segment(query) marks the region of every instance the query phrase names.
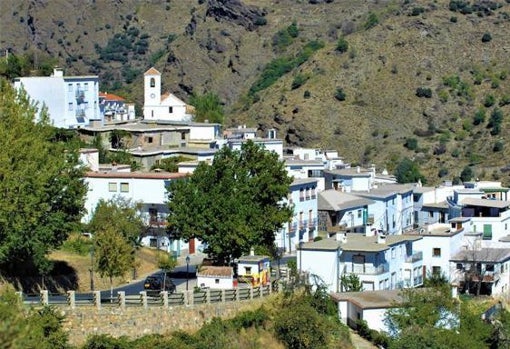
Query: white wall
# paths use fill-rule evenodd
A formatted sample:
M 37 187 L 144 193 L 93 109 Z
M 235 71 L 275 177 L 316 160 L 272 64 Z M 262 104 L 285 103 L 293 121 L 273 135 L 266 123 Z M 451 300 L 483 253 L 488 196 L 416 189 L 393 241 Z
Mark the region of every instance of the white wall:
M 212 289 L 230 289 L 234 288 L 233 279 L 234 278 L 226 278 L 212 277 L 197 275 L 197 285 L 200 286 L 206 287 Z
M 338 267 L 339 266 L 338 259 L 338 251 L 336 250 L 319 251 L 315 250 L 302 250 L 297 252 L 297 269 L 301 266 L 302 270 L 318 276 L 322 279 L 329 292 L 339 292 Z M 311 279 L 312 283 L 315 280 Z
M 214 140 L 219 134 L 219 125 L 215 124 L 203 124 L 199 125 L 191 125 L 189 126 L 190 130 L 189 139 L 192 140 Z

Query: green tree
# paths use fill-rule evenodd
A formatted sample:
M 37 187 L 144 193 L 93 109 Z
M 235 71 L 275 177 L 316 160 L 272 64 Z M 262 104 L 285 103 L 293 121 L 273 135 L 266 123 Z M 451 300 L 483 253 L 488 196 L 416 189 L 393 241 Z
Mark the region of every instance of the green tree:
M 194 119 L 195 122 L 204 122 L 207 120 L 212 123 L 218 123 L 222 124 L 224 120 L 224 112 L 222 103 L 218 96 L 211 92 L 209 92 L 203 95 L 192 95 L 190 99 L 190 104 L 194 106 L 195 110 L 195 114 Z
M 162 253 L 161 252 L 159 256 L 158 254 L 158 268 L 160 268 L 164 273 L 163 281 L 163 285 L 166 285 L 166 279 L 168 272 L 174 269 L 177 265 L 177 258 L 172 255 L 166 252 Z
M 352 273 L 350 274 L 343 274 L 341 277 L 341 284 L 343 291 L 348 292 L 358 292 L 363 290 L 363 287 L 361 282 L 359 278 L 356 274 Z
M 124 276 L 129 269 L 135 267 L 135 255 L 136 249 L 139 245 L 139 239 L 144 227 L 143 222 L 137 211 L 137 206 L 122 198 L 118 197 L 108 201 L 100 200 L 96 207 L 91 220 L 88 225 L 88 229 L 94 234 L 94 243 L 95 267 L 102 277 L 108 277 L 111 285 L 111 294 L 113 294 L 113 278 L 116 277 Z
M 188 240 L 196 238 L 208 244 L 207 251 L 218 264 L 227 264 L 258 246 L 273 249 L 275 232 L 292 217 L 292 208 L 281 202 L 287 196 L 292 179 L 288 176 L 283 163 L 276 153 L 267 151 L 261 146 L 249 141 L 243 144 L 238 152 L 225 147 L 216 153 L 212 165 L 201 162 L 191 177 L 185 180 L 171 181 L 169 188 L 169 228 L 174 237 Z
M 369 12 L 367 19 L 364 25 L 364 28 L 367 30 L 375 26 L 379 23 L 379 20 L 376 14 L 372 12 Z
M 460 180 L 463 182 L 467 182 L 471 180 L 474 176 L 474 172 L 472 168 L 469 166 L 465 166 L 462 171 L 460 175 Z
M 38 110 L 29 100 L 25 92 L 16 92 L 5 79 L 0 79 L 0 147 L 2 151 L 0 157 L 0 190 L 2 194 L 0 202 L 0 271 L 18 274 L 34 269 L 44 274 L 49 271 L 50 264 L 46 257 L 48 252 L 60 246 L 70 232 L 79 228 L 82 215 L 84 211 L 84 198 L 86 187 L 82 179 L 84 170 L 79 164 L 79 144 L 75 142 L 65 142 L 60 138 L 56 129 L 50 126 L 46 113 L 42 112 L 39 121 L 33 122 Z
M 425 177 L 420 173 L 418 165 L 413 161 L 408 158 L 404 158 L 397 166 L 395 173 L 398 183 L 412 183 L 420 181 L 424 184 L 426 182 Z

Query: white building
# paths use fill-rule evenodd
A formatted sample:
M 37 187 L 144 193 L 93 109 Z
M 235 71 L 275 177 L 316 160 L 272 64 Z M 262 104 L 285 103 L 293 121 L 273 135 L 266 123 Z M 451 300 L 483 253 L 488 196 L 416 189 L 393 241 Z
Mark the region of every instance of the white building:
M 161 94 L 161 73 L 152 67 L 144 73 L 144 101 L 143 114 L 145 120 L 156 120 L 179 121 L 191 121 L 193 115 L 194 109 L 174 95 L 170 93 Z
M 286 224 L 276 233 L 275 240 L 277 247 L 287 252 L 295 251 L 301 241 L 312 241 L 318 234 L 317 223 L 318 225 L 317 186 L 317 180 L 312 178 L 307 179 L 295 179 L 290 186 L 290 192 L 287 199 L 289 204 L 294 206 L 293 216 L 290 222 Z
M 416 248 L 423 252 L 424 275 L 427 276 L 434 274 L 443 274 L 448 280 L 453 281 L 450 268 L 450 259 L 465 248 L 469 244 L 465 237 L 465 233 L 464 226 L 469 224 L 469 218 L 458 217 L 451 220 L 449 224 L 442 224 L 438 223 L 404 233 L 407 235 L 419 235 L 423 239 L 416 241 Z
M 371 231 L 366 234 L 338 232 L 335 237 L 312 242 L 305 243 L 298 252 L 297 257 L 298 269 L 302 271 L 319 277 L 330 292 L 342 292 L 341 279 L 343 275 L 355 274 L 360 280 L 365 291 L 400 289 L 404 287 L 417 287 L 423 285 L 423 263 L 422 252 L 416 249 L 415 242 L 423 238 L 419 236 L 396 235 L 386 236 L 381 234 L 371 235 Z
M 202 288 L 213 289 L 232 289 L 236 287 L 237 280 L 234 279 L 234 273 L 232 267 L 219 266 L 202 266 L 197 272 L 197 285 Z
M 135 107 L 134 103 L 126 103 L 125 99 L 121 97 L 114 94 L 103 92 L 99 92 L 99 99 L 100 111 L 102 115 L 105 123 L 114 122 L 134 120 L 135 118 Z
M 26 91 L 30 98 L 38 103 L 39 112 L 44 105 L 48 111 L 50 121 L 53 126 L 61 128 L 76 128 L 89 125 L 92 120 L 102 121 L 102 118 L 99 107 L 99 93 L 98 86 L 99 80 L 98 76 L 64 76 L 62 69 L 54 69 L 53 75 L 46 77 L 23 77 L 15 79 L 14 86 L 18 90 L 22 88 Z
M 83 219 L 84 223 L 90 220 L 95 209 L 100 200 L 108 201 L 119 197 L 140 205 L 140 214 L 149 228 L 142 238 L 142 244 L 153 247 L 163 248 L 164 250 L 175 252 L 178 256 L 181 250 L 189 247 L 184 242 L 176 240 L 170 240 L 166 233 L 166 218 L 168 213 L 167 200 L 167 187 L 170 181 L 182 178 L 186 175 L 175 173 L 150 173 L 128 172 L 88 172 L 85 176 L 85 182 L 88 187 L 88 191 L 86 197 L 85 207 L 87 212 Z

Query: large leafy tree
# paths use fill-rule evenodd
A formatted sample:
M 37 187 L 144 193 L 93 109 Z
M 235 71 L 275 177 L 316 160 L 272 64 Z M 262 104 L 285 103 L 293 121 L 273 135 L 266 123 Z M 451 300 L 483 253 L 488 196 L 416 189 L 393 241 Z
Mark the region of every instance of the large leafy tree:
M 112 295 L 113 278 L 124 276 L 130 269 L 135 267 L 135 255 L 136 249 L 139 245 L 139 238 L 144 228 L 143 221 L 138 213 L 137 206 L 130 201 L 117 196 L 116 198 L 108 201 L 100 200 L 88 225 L 88 229 L 94 234 L 94 244 L 95 266 L 96 269 L 102 277 L 109 277 Z
M 292 208 L 282 202 L 288 193 L 292 178 L 288 176 L 283 163 L 276 153 L 267 151 L 261 146 L 249 141 L 242 145 L 241 150 L 235 151 L 225 147 L 217 152 L 211 165 L 201 163 L 190 178 L 171 182 L 169 189 L 169 214 L 168 219 L 170 232 L 176 237 L 188 240 L 197 238 L 207 244 L 206 252 L 219 264 L 226 264 L 248 252 L 253 248 L 260 247 L 273 251 L 275 232 L 292 217 Z
M 70 232 L 77 229 L 84 210 L 84 198 L 86 187 L 83 181 L 83 169 L 79 164 L 79 143 L 62 136 L 64 134 L 50 125 L 44 109 L 38 121 L 34 121 L 37 109 L 24 92 L 16 92 L 6 80 L 0 78 L 0 154 L 0 270 L 5 273 L 18 274 L 35 270 L 44 273 L 49 272 L 50 264 L 46 257 L 48 252 L 57 247 L 65 240 Z
M 402 290 L 403 302 L 387 312 L 385 320 L 393 337 L 390 344 L 390 348 L 460 348 L 485 348 L 492 332 L 492 327 L 481 319 L 480 313 L 471 307 L 469 303 L 460 301 L 451 297 L 448 284 L 440 284 L 435 287 L 422 289 L 410 289 Z
M 395 170 L 395 175 L 398 183 L 411 183 L 421 181 L 422 183 L 426 183 L 426 179 L 420 172 L 418 164 L 414 161 L 413 161 L 408 158 L 404 158 L 397 166 Z

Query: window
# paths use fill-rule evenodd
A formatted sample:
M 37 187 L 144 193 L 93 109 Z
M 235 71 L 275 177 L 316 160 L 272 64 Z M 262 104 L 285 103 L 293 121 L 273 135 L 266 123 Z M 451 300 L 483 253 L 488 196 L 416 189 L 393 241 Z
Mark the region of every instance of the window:
M 362 210 L 357 210 L 357 217 L 360 218 L 362 217 Z
M 463 264 L 461 263 L 457 263 L 456 265 L 456 269 L 459 270 L 463 270 L 464 268 Z
M 155 78 L 151 78 L 150 81 L 150 87 L 155 87 Z
M 154 118 L 154 112 L 155 111 L 151 110 L 151 117 Z
M 153 143 L 153 137 L 146 137 L 146 142 L 149 143 Z
M 215 284 L 219 284 L 220 282 L 220 280 L 219 279 L 215 279 Z
M 305 196 L 304 190 L 302 187 L 300 190 L 300 201 L 304 201 L 304 194 Z
M 486 271 L 490 272 L 494 272 L 495 268 L 493 264 L 487 264 L 486 267 Z
M 120 183 L 120 192 L 126 193 L 129 192 L 129 183 Z
M 441 273 L 441 267 L 439 266 L 433 266 L 432 269 L 432 273 L 435 275 L 440 275 Z
M 181 132 L 181 140 L 186 140 L 186 133 L 185 132 Z
M 170 114 L 173 113 L 173 108 L 171 105 L 169 108 L 169 112 Z
M 433 248 L 433 254 L 432 252 L 433 257 L 441 257 L 441 249 L 439 248 Z
M 109 182 L 108 185 L 109 192 L 117 192 L 117 183 L 115 182 Z
M 69 111 L 73 111 L 73 103 L 69 103 L 68 105 L 68 109 Z
M 251 267 L 245 267 L 245 273 L 246 275 L 250 275 L 251 273 Z
M 393 260 L 396 256 L 396 252 L 394 246 L 391 250 L 391 257 Z
M 88 83 L 84 83 L 84 91 L 88 91 Z
M 73 85 L 72 84 L 68 84 L 68 92 L 73 92 Z

